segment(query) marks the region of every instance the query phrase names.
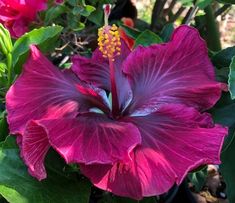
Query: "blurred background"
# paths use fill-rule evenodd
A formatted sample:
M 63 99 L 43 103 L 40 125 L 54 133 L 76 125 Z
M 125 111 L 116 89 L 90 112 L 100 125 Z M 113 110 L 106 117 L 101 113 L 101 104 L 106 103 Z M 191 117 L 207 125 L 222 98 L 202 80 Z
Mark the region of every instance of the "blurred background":
M 235 7 L 231 5 L 227 4 L 223 5 L 223 6 L 218 2 L 211 2 L 214 3 L 212 7 L 214 11 L 215 12 L 222 8 L 224 8 L 220 10 L 221 13 L 216 12 L 216 18 L 217 24 L 219 28 L 221 40 L 222 48 L 224 48 L 235 44 Z M 153 0 L 133 0 L 132 2 L 135 4 L 138 11 L 138 18 L 150 24 L 151 24 L 152 21 L 151 16 L 154 6 L 157 1 Z M 189 5 L 185 4 L 186 3 L 190 1 L 185 0 L 179 1 L 173 0 L 168 0 L 166 1 L 165 2 L 163 14 L 165 10 L 165 12 L 173 13 L 182 12 L 178 18 L 173 22 L 176 24 L 181 24 L 182 19 L 185 17 Z M 205 14 L 199 10 L 196 14 L 196 16 L 199 16 Z M 170 11 L 171 6 L 173 10 Z M 182 7 L 185 6 L 187 7 Z

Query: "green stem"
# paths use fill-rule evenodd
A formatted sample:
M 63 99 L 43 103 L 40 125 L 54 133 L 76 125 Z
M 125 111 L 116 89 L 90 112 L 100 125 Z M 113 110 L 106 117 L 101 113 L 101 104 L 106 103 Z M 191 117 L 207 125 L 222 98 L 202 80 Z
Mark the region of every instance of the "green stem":
M 11 84 L 12 80 L 12 76 L 11 78 L 12 74 L 12 57 L 11 53 L 9 53 L 6 55 L 7 59 L 7 66 L 8 70 L 6 71 L 8 71 L 7 76 L 8 81 L 7 82 L 7 88 L 9 88 Z
M 209 50 L 210 48 L 213 51 L 217 51 L 221 50 L 221 47 L 220 36 L 217 24 L 215 18 L 213 10 L 211 6 L 212 5 L 208 5 L 204 10 L 206 14 L 205 17 L 206 23 L 205 21 L 206 30 L 207 36 L 206 34 L 206 39 Z
M 0 45 L 1 47 L 0 48 L 2 49 L 2 53 L 4 54 L 8 54 L 6 53 L 8 52 L 5 46 L 4 41 L 1 37 L 0 35 Z

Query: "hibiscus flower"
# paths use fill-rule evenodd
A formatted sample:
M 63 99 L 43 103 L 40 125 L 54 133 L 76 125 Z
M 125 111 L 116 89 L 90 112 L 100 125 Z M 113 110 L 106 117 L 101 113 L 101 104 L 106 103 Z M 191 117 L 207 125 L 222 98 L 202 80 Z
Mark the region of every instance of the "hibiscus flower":
M 61 71 L 49 62 L 35 46 L 31 46 L 31 54 L 20 76 L 7 93 L 6 100 L 9 127 L 12 134 L 16 133 L 22 156 L 30 174 L 40 180 L 47 178 L 43 160 L 51 146 L 69 163 L 79 164 L 82 172 L 97 187 L 111 192 L 117 195 L 140 199 L 145 196 L 159 195 L 166 192 L 175 184 L 180 184 L 188 172 L 204 164 L 220 164 L 220 154 L 224 138 L 228 129 L 212 122 L 210 114 L 204 112 L 216 103 L 226 85 L 215 81 L 215 76 L 213 67 L 208 57 L 205 42 L 201 39 L 197 30 L 184 25 L 177 28 L 174 32 L 170 42 L 163 44 L 158 44 L 147 47 L 140 46 L 131 52 L 124 42 L 120 43 L 116 27 L 107 25 L 99 31 L 100 36 L 99 41 L 100 49 L 94 51 L 92 58 L 86 58 L 78 55 L 72 58 L 73 64 L 71 69 Z
M 0 22 L 5 25 L 4 26 L 8 28 L 12 36 L 16 38 L 19 37 L 28 31 L 28 25 L 33 21 L 36 19 L 37 12 L 44 10 L 47 8 L 47 0 L 23 0 L 25 1 L 19 0 L 0 0 Z

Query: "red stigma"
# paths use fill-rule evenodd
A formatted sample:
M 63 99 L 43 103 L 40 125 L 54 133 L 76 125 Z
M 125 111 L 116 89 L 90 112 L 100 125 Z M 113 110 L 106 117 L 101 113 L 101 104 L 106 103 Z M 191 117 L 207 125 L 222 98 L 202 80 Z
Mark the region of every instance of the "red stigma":
M 111 4 L 105 4 L 104 7 L 104 11 L 106 15 L 110 15 L 111 11 Z

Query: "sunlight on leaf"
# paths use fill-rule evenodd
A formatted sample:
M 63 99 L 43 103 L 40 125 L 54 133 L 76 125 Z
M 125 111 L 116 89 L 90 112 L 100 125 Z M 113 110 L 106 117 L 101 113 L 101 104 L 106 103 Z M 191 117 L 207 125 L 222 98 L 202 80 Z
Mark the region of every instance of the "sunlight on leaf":
M 29 50 L 29 46 L 32 44 L 37 45 L 41 45 L 42 51 L 47 51 L 51 49 L 57 40 L 58 35 L 60 34 L 63 28 L 60 26 L 47 26 L 49 27 L 44 27 L 37 29 L 32 30 L 31 32 L 27 33 L 18 39 L 17 40 L 14 45 L 13 50 L 13 66 L 16 72 L 16 73 L 20 73 L 22 66 L 22 65 L 27 57 L 27 54 Z

